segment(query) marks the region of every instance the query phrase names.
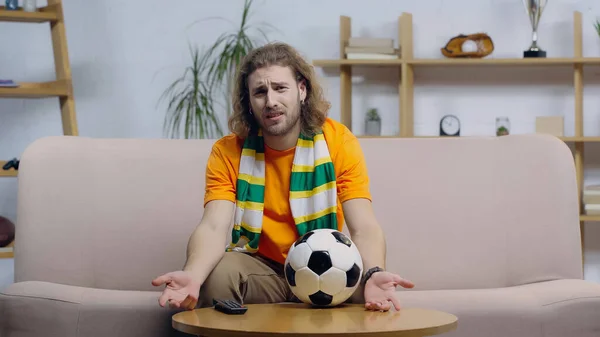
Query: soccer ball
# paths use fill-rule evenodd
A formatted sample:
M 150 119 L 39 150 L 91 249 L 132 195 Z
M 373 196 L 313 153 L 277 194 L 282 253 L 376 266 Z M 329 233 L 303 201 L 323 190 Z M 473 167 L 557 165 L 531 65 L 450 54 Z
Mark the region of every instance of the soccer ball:
M 295 296 L 302 302 L 316 306 L 335 306 L 347 300 L 354 292 L 359 284 L 363 271 L 363 265 L 361 256 L 355 244 L 345 235 L 339 231 L 331 229 L 317 229 L 306 233 L 301 237 L 290 247 L 284 266 L 285 278 Z

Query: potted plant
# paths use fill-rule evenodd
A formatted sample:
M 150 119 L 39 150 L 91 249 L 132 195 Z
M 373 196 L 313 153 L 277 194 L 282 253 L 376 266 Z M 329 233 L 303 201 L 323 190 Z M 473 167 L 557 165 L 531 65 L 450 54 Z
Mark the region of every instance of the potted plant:
M 201 55 L 197 47 L 190 46 L 190 51 L 192 64 L 186 68 L 182 76 L 173 82 L 165 91 L 161 97 L 161 100 L 168 99 L 167 112 L 164 122 L 164 131 L 168 137 L 180 138 L 180 129 L 183 128 L 183 137 L 187 139 L 190 138 L 213 138 L 223 136 L 221 125 L 216 115 L 212 90 L 206 83 L 207 55 Z
M 600 37 L 600 19 L 596 19 L 596 22 L 594 23 L 594 27 L 599 37 Z
M 496 135 L 498 136 L 502 136 L 509 135 L 510 133 L 510 122 L 508 117 L 497 117 L 496 120 Z
M 232 31 L 223 33 L 216 39 L 212 45 L 202 52 L 195 46 L 190 46 L 191 65 L 185 68 L 183 74 L 170 85 L 166 89 L 159 99 L 167 101 L 167 112 L 164 122 L 164 131 L 170 137 L 179 137 L 183 127 L 183 138 L 214 138 L 222 136 L 223 134 L 216 107 L 218 93 L 222 94 L 223 99 L 226 104 L 225 108 L 227 118 L 231 113 L 231 95 L 235 73 L 243 57 L 251 50 L 263 43 L 268 41 L 266 33 L 262 28 L 249 23 L 250 10 L 253 0 L 245 0 L 240 24 Z M 254 27 L 263 39 L 251 38 L 250 31 Z
M 380 135 L 381 131 L 381 119 L 377 109 L 376 108 L 372 108 L 368 110 L 366 118 L 365 130 L 365 134 L 367 135 L 376 136 Z

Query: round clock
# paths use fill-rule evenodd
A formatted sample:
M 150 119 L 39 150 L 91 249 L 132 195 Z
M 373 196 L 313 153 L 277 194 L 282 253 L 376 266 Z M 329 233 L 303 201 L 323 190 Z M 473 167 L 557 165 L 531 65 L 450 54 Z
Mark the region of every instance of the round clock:
M 440 136 L 459 136 L 460 134 L 460 122 L 458 118 L 456 116 L 452 115 L 447 115 L 443 117 L 442 118 L 440 122 Z

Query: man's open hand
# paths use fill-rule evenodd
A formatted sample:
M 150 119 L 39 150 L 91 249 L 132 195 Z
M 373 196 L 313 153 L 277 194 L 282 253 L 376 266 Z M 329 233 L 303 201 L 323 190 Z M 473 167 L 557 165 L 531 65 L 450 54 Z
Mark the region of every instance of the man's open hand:
M 175 271 L 160 276 L 154 279 L 151 283 L 155 286 L 160 286 L 165 284 L 166 286 L 162 294 L 159 298 L 159 305 L 163 307 L 168 303 L 170 308 L 182 308 L 187 310 L 191 310 L 195 308 L 197 304 L 201 284 L 194 280 L 187 271 Z
M 406 280 L 395 274 L 384 271 L 373 273 L 365 285 L 364 291 L 365 305 L 365 309 L 374 310 L 386 311 L 390 310 L 392 305 L 394 306 L 396 310 L 400 310 L 400 303 L 396 296 L 396 287 L 401 286 L 405 288 L 413 288 L 414 284 L 410 281 Z

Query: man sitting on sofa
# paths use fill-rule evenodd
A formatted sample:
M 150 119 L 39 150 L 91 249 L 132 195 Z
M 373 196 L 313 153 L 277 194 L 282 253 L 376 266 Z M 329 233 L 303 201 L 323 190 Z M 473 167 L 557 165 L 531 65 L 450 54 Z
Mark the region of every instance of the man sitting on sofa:
M 283 276 L 283 264 L 288 250 L 300 234 L 296 222 L 307 210 L 290 207 L 290 185 L 298 184 L 302 176 L 293 170 L 295 164 L 312 166 L 325 165 L 323 178 L 327 183 L 318 188 L 332 190 L 331 198 L 323 198 L 318 218 L 308 223 L 308 231 L 318 222 L 325 222 L 327 227 L 341 230 L 345 219 L 352 239 L 360 250 L 368 280 L 359 287 L 349 301 L 363 304 L 370 310 L 390 310 L 392 305 L 399 311 L 400 305 L 395 295 L 396 287 L 414 288 L 411 282 L 385 270 L 385 238 L 372 209 L 367 170 L 358 140 L 345 126 L 327 117 L 329 103 L 325 100 L 312 68 L 292 47 L 282 43 L 274 43 L 255 49 L 244 59 L 237 77 L 233 103 L 234 112 L 229 122 L 232 133 L 215 142 L 207 164 L 206 179 L 205 209 L 202 219 L 190 238 L 187 250 L 187 260 L 183 269 L 162 275 L 151 281 L 156 286 L 167 285 L 159 299 L 159 305 L 188 309 L 211 306 L 213 298 L 234 299 L 241 303 L 275 303 L 295 300 Z M 247 202 L 250 180 L 264 186 L 264 193 L 252 196 L 251 204 Z M 234 223 L 230 247 L 224 250 L 224 245 L 228 237 L 232 216 Z M 324 156 L 328 161 L 318 161 Z

